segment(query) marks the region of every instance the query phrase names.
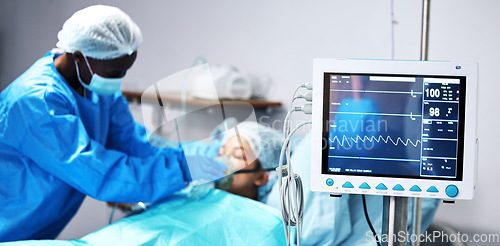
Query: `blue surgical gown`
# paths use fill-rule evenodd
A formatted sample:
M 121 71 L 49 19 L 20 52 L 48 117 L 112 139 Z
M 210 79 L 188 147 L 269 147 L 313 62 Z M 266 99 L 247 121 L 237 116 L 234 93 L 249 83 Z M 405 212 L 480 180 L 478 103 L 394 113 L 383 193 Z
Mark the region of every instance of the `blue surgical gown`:
M 146 129 L 133 120 L 126 101 L 120 92 L 110 96 L 98 96 L 92 93 L 87 98 L 83 98 L 73 90 L 55 68 L 53 59 L 58 55 L 50 52 L 35 63 L 0 94 L 0 179 L 3 183 L 0 187 L 0 241 L 27 239 L 50 239 L 56 237 L 77 211 L 86 195 L 103 201 L 120 202 L 153 202 L 169 195 L 185 187 L 185 181 L 190 181 L 181 149 L 161 149 L 153 147 L 148 143 Z
M 309 134 L 294 148 L 291 163 L 295 172 L 301 176 L 304 187 L 304 205 L 303 224 L 301 238 L 301 245 L 351 245 L 355 246 L 364 245 L 370 245 L 377 246 L 376 242 L 365 218 L 361 195 L 349 194 L 345 194 L 340 198 L 331 198 L 328 193 L 322 192 L 311 192 L 310 187 L 311 134 Z M 366 198 L 367 209 L 371 222 L 380 237 L 382 229 L 383 201 L 383 196 L 367 195 Z M 437 199 L 422 199 L 422 221 L 421 227 L 424 232 L 431 223 L 440 201 Z M 267 199 L 267 204 L 280 210 L 279 185 L 276 181 Z M 413 202 L 410 202 L 408 219 L 410 227 L 413 217 Z M 292 242 L 296 243 L 297 237 L 293 228 L 292 233 Z

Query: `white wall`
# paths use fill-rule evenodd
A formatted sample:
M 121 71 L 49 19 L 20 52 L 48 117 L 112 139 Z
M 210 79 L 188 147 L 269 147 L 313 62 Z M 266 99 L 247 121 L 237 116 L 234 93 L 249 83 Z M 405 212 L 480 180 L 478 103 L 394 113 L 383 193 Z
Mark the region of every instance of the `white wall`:
M 494 188 L 500 184 L 498 177 L 500 173 L 497 151 L 500 132 L 498 125 L 500 111 L 498 107 L 498 92 L 500 88 L 498 81 L 498 74 L 500 63 L 498 56 L 500 52 L 500 31 L 497 27 L 500 23 L 500 17 L 497 12 L 500 8 L 500 2 L 496 1 L 434 1 L 432 8 L 431 38 L 429 54 L 431 59 L 440 59 L 462 61 L 474 61 L 479 63 L 479 84 L 478 133 L 480 141 L 479 158 L 479 169 L 477 187 L 477 191 L 473 200 L 469 201 L 462 201 L 452 206 L 448 205 L 441 206 L 437 219 L 451 222 L 463 228 L 469 228 L 484 231 L 500 232 L 500 212 L 498 208 L 500 204 L 500 197 Z
M 124 1 L 99 1 L 107 4 L 119 6 L 133 18 L 143 30 L 144 39 L 137 61 L 127 77 L 126 86 L 130 88 L 144 89 L 157 80 L 191 66 L 196 57 L 203 56 L 211 63 L 221 63 L 234 64 L 247 71 L 270 74 L 275 83 L 269 94 L 269 99 L 288 102 L 296 85 L 311 80 L 312 59 L 317 57 L 334 58 L 391 58 L 391 0 L 365 0 L 337 1 L 327 0 L 303 1 L 225 1 L 221 0 L 199 1 Z M 450 60 L 478 62 L 480 67 L 479 108 L 478 116 L 480 144 L 478 189 L 474 201 L 458 201 L 456 205 L 442 205 L 436 218 L 464 229 L 483 232 L 500 232 L 499 197 L 494 189 L 500 182 L 497 176 L 500 172 L 500 166 L 496 164 L 495 150 L 500 129 L 495 126 L 499 119 L 495 101 L 500 87 L 495 75 L 499 66 L 500 17 L 497 13 L 500 8 L 500 2 L 493 0 L 440 0 L 431 2 L 431 19 L 429 59 L 434 60 Z M 75 11 L 98 1 L 33 0 L 28 1 L 0 0 L 0 89 L 24 70 L 36 59 L 55 45 L 57 32 L 65 19 Z M 421 1 L 413 0 L 394 0 L 394 15 L 398 23 L 395 27 L 395 59 L 419 59 L 420 41 Z M 92 226 L 77 228 L 84 223 L 73 222 L 60 238 L 78 237 L 93 230 Z M 96 221 L 95 226 L 100 226 L 102 214 L 77 217 Z

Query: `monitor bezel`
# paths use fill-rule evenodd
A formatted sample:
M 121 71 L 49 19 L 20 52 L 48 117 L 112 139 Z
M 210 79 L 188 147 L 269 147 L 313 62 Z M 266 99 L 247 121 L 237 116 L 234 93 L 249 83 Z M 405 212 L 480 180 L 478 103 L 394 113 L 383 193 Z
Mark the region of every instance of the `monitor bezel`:
M 313 105 L 311 143 L 311 190 L 323 192 L 361 194 L 388 195 L 414 197 L 427 197 L 449 199 L 472 199 L 477 175 L 477 150 L 478 142 L 476 130 L 477 106 L 477 79 L 478 67 L 476 63 L 429 61 L 374 60 L 354 59 L 315 59 L 313 63 L 313 101 Z M 324 73 L 376 74 L 393 74 L 406 75 L 424 74 L 438 76 L 462 76 L 466 77 L 465 113 L 463 139 L 463 155 L 462 180 L 451 180 L 431 179 L 420 177 L 415 178 L 397 177 L 368 176 L 337 174 L 322 174 L 323 120 Z M 375 189 L 359 189 L 357 185 L 366 182 L 372 186 L 382 182 L 388 185 L 400 184 L 404 186 L 417 185 L 423 188 L 433 186 L 438 187 L 439 193 L 413 192 L 407 190 L 399 192 L 390 189 L 382 192 Z M 444 191 L 449 185 L 456 185 L 460 191 L 456 197 L 448 197 Z M 352 182 L 355 187 L 351 189 L 343 189 L 342 184 L 346 181 Z M 325 184 L 326 179 L 332 179 L 336 182 L 330 186 Z

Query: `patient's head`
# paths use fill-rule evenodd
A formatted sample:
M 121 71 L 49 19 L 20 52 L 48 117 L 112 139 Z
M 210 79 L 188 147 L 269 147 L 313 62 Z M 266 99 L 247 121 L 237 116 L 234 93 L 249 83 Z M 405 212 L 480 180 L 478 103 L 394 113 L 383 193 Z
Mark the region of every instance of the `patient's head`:
M 222 156 L 227 156 L 231 162 L 233 171 L 235 169 L 231 186 L 223 189 L 234 194 L 240 195 L 251 199 L 262 200 L 268 193 L 271 187 L 268 185 L 270 172 L 278 166 L 279 156 L 282 144 L 282 137 L 277 131 L 260 124 L 253 122 L 243 122 L 224 134 L 223 145 L 218 152 Z
M 233 175 L 232 185 L 228 188 L 222 188 L 229 192 L 253 199 L 257 199 L 258 191 L 258 187 L 265 185 L 268 181 L 268 173 L 263 169 L 249 143 L 250 142 L 244 138 L 235 135 L 230 137 L 220 149 L 218 154 L 228 156 L 231 162 L 233 170 L 237 170 Z

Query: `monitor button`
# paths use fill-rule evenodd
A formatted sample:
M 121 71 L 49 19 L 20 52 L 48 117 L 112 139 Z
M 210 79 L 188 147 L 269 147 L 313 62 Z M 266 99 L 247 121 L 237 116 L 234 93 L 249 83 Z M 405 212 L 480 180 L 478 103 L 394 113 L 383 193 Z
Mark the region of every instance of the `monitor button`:
M 404 191 L 405 189 L 399 184 L 398 184 L 392 188 L 394 189 L 392 190 L 400 191 Z
M 354 188 L 354 186 L 348 181 L 346 182 L 341 186 L 344 188 Z
M 437 193 L 440 191 L 434 186 L 432 186 L 428 188 L 427 191 L 428 192 Z
M 459 191 L 459 189 L 454 185 L 448 185 L 445 190 L 445 193 L 450 197 L 456 197 L 458 195 Z
M 361 189 L 370 189 L 371 187 L 365 182 L 364 182 L 358 187 Z
M 419 186 L 415 185 L 411 187 L 410 190 L 410 191 L 417 192 L 421 192 L 421 190 Z
M 382 183 L 380 183 L 376 188 L 376 189 L 381 190 L 387 190 L 387 187 Z
M 329 177 L 326 181 L 326 183 L 328 186 L 332 186 L 334 183 L 334 181 L 330 178 Z

